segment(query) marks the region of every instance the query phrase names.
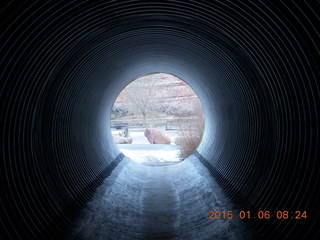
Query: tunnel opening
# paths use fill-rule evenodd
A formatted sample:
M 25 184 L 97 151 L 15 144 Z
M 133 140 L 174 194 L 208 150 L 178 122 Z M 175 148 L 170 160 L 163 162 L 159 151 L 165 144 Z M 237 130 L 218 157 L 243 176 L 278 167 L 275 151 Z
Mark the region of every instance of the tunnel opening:
M 111 111 L 110 120 L 110 128 L 113 140 L 119 149 L 124 155 L 137 162 L 145 165 L 154 166 L 159 166 L 170 165 L 179 163 L 187 158 L 196 151 L 201 142 L 204 131 L 205 116 L 201 102 L 198 96 L 192 88 L 186 82 L 174 75 L 166 73 L 159 72 L 144 75 L 136 78 L 124 87 L 115 100 Z

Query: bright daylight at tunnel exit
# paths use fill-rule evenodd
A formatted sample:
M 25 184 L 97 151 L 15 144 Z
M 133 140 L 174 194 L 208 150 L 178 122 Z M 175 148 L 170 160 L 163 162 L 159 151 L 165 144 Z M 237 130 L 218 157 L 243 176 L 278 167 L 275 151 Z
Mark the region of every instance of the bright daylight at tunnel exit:
M 113 138 L 120 151 L 126 156 L 139 163 L 151 166 L 159 166 L 175 164 L 181 162 L 189 156 L 196 150 L 200 143 L 204 132 L 204 113 L 202 105 L 197 95 L 188 84 L 176 76 L 166 73 L 153 73 L 136 78 L 124 88 L 116 99 L 112 108 L 110 126 Z

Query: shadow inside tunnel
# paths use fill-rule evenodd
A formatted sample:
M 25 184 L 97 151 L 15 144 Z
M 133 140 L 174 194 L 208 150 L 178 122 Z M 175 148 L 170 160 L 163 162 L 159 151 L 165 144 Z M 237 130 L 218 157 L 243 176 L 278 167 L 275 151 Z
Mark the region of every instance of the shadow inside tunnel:
M 198 159 L 193 155 L 183 162 L 175 165 L 167 166 L 161 166 L 156 168 L 136 163 L 125 157 L 99 188 L 91 200 L 82 211 L 79 218 L 71 226 L 67 239 L 253 239 L 254 233 L 252 229 L 239 219 L 229 219 L 225 218 L 209 219 L 210 211 L 236 211 L 233 205 L 210 175 L 207 169 L 201 165 Z

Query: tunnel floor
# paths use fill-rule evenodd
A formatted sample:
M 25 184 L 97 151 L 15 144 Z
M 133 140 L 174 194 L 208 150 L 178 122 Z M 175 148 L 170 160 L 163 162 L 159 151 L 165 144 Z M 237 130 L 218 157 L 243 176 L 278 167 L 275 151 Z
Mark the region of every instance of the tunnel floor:
M 183 162 L 175 165 L 167 166 L 147 166 L 136 163 L 125 157 L 111 174 L 97 190 L 94 196 L 81 213 L 79 218 L 74 222 L 68 235 L 68 239 L 251 239 L 251 231 L 240 219 L 209 219 L 210 211 L 236 211 L 228 199 L 206 170 L 198 161 L 196 157 L 192 156 Z

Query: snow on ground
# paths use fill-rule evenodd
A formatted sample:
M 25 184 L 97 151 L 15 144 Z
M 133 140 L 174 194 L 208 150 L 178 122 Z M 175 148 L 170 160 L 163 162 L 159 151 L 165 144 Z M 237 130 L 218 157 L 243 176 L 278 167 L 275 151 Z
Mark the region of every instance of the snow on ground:
M 158 144 L 116 144 L 122 153 L 126 156 L 139 163 L 150 165 L 167 165 L 176 163 L 181 162 L 179 155 L 180 151 L 176 145 Z
M 97 190 L 94 196 L 82 211 L 79 217 L 72 225 L 66 239 L 93 239 L 97 240 L 114 239 L 121 240 L 144 239 L 168 239 L 175 240 L 198 239 L 243 240 L 258 239 L 251 236 L 251 232 L 241 219 L 231 218 L 209 219 L 210 211 L 232 211 L 234 215 L 239 214 L 239 210 L 234 209 L 233 205 L 213 178 L 210 173 L 199 161 L 195 156 L 191 157 L 179 164 L 168 166 L 151 167 L 138 164 L 125 158 L 121 161 L 111 174 Z
M 148 140 L 147 139 L 144 135 L 144 128 L 138 129 L 131 129 L 129 128 L 128 132 L 130 137 L 133 139 L 133 143 L 136 144 L 149 144 Z M 153 128 L 161 131 L 171 139 L 171 145 L 175 145 L 175 140 L 178 136 L 178 131 L 174 130 L 165 131 L 165 129 L 161 128 Z M 119 136 L 119 133 L 121 133 L 121 130 L 112 130 L 112 135 L 117 136 Z
M 163 131 L 166 135 L 170 137 L 171 141 L 171 145 L 165 144 L 150 144 L 147 139 L 144 135 L 144 129 L 129 129 L 129 135 L 133 140 L 133 144 L 116 144 L 122 153 L 126 156 L 139 163 L 147 165 L 157 166 L 174 164 L 182 161 L 179 157 L 180 150 L 174 143 L 175 139 L 177 136 L 177 131 Z M 112 135 L 119 136 L 120 130 L 112 130 Z

